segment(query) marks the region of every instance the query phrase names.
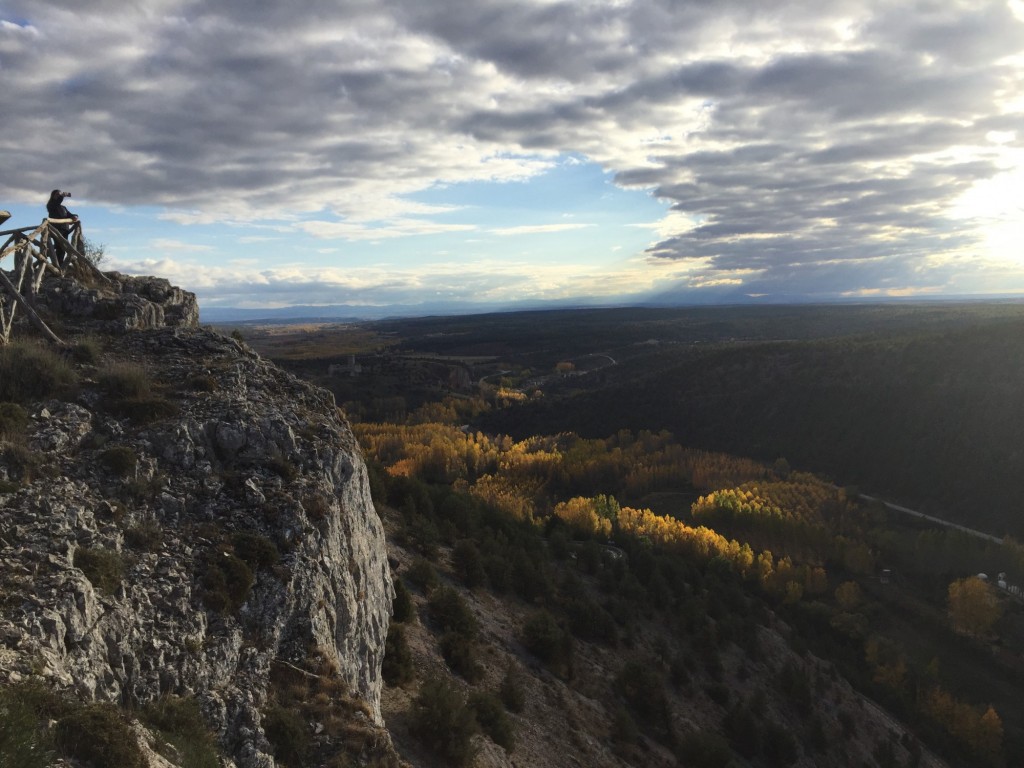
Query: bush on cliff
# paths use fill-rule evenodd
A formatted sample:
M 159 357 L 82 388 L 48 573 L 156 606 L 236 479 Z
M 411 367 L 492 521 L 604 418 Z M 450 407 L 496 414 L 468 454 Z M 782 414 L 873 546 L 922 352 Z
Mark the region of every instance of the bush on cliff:
M 86 762 L 94 768 L 147 768 L 148 762 L 143 756 L 137 740 L 122 712 L 112 705 L 105 703 L 95 703 L 78 707 L 57 722 L 55 729 L 55 737 L 58 748 L 63 755 Z
M 472 708 L 467 705 L 465 698 L 453 684 L 443 679 L 431 678 L 424 681 L 413 705 L 413 730 L 422 743 L 451 766 L 465 766 L 471 762 L 476 752 L 472 739 L 480 730 Z
M 86 577 L 96 589 L 106 594 L 113 594 L 121 584 L 124 574 L 124 562 L 119 553 L 113 550 L 98 548 L 79 547 L 74 554 L 74 566 L 82 570 Z
M 0 402 L 0 440 L 12 440 L 22 435 L 28 423 L 28 415 L 24 409 L 15 403 L 9 402 Z
M 73 386 L 77 378 L 70 366 L 50 348 L 36 343 L 19 341 L 0 347 L 0 401 L 10 401 L 22 404 L 46 399 Z
M 24 685 L 0 689 L 0 766 L 16 766 L 20 768 L 47 768 L 52 765 L 53 749 L 52 735 L 45 727 L 46 720 L 45 713 L 40 711 L 31 695 L 26 695 L 26 689 Z
M 158 729 L 158 734 L 167 744 L 157 746 L 159 751 L 183 768 L 220 768 L 221 763 L 213 734 L 206 726 L 196 700 L 190 697 L 165 696 L 144 708 L 143 715 L 148 725 Z
M 392 623 L 389 627 L 385 647 L 385 653 L 381 669 L 382 677 L 387 685 L 397 687 L 412 681 L 414 673 L 412 656 L 406 639 L 404 630 L 401 625 Z
M 208 609 L 223 614 L 237 612 L 248 597 L 255 579 L 253 572 L 245 561 L 233 554 L 218 549 L 208 552 L 202 564 L 201 581 L 203 589 L 203 599 Z

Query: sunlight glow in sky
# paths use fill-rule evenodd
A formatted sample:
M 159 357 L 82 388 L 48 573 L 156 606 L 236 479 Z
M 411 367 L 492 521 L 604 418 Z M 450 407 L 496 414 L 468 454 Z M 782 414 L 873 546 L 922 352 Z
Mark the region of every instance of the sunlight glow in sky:
M 0 76 L 9 108 L 0 113 L 0 206 L 15 214 L 7 227 L 37 222 L 50 188 L 69 189 L 89 236 L 106 245 L 108 269 L 161 275 L 198 294 L 203 308 L 315 305 L 509 306 L 517 302 L 813 300 L 865 297 L 1024 293 L 1024 3 L 999 1 L 853 0 L 815 8 L 793 0 L 701 3 L 660 0 L 430 0 L 372 0 L 349 4 L 313 0 L 299 16 L 284 2 L 156 0 L 132 7 L 106 0 L 69 5 L 49 0 L 0 0 Z

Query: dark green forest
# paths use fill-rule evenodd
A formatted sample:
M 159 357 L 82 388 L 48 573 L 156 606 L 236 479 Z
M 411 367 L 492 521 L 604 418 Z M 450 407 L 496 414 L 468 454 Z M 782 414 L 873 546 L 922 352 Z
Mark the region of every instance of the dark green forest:
M 461 365 L 472 384 L 483 378 L 521 396 L 496 409 L 462 408 L 463 419 L 475 428 L 521 437 L 567 431 L 598 438 L 622 429 L 670 431 L 683 443 L 774 461 L 777 457 L 872 494 L 998 535 L 1024 536 L 1024 517 L 1017 511 L 1024 486 L 1024 404 L 1024 305 L 1013 303 L 935 303 L 820 306 L 592 309 L 392 320 L 361 325 L 359 333 L 371 336 L 377 352 L 358 356 L 370 375 L 358 378 L 324 376 L 330 363 L 344 358 L 306 354 L 301 359 L 273 357 L 296 372 L 328 386 L 355 419 L 400 421 L 416 409 L 450 394 L 464 400 L 484 393 L 450 387 L 449 373 Z M 553 375 L 558 365 L 572 366 L 572 376 Z
M 392 522 L 394 542 L 423 558 L 397 575 L 420 597 L 425 623 L 452 675 L 472 688 L 464 706 L 497 729 L 490 738 L 512 745 L 495 702 L 482 700 L 480 661 L 486 645 L 460 603 L 483 589 L 531 612 L 519 632 L 523 646 L 557 676 L 571 681 L 573 650 L 588 645 L 633 648 L 633 667 L 609 671 L 613 685 L 604 695 L 622 707 L 614 728 L 620 749 L 633 750 L 638 732 L 662 744 L 687 764 L 725 765 L 737 754 L 754 765 L 790 765 L 799 754 L 824 756 L 857 739 L 847 721 L 799 726 L 825 684 L 802 664 L 785 667 L 771 691 L 774 721 L 759 700 L 732 700 L 716 659 L 725 648 L 756 666 L 759 650 L 747 644 L 753 626 L 778 615 L 794 629 L 789 641 L 798 655 L 810 651 L 912 728 L 915 736 L 955 765 L 1014 765 L 1024 754 L 1019 702 L 1024 673 L 1022 609 L 1018 600 L 973 575 L 985 571 L 1024 584 L 1024 549 L 1011 538 L 1001 544 L 895 513 L 860 498 L 863 491 L 997 534 L 1022 535 L 1016 504 L 1024 483 L 1018 437 L 1024 422 L 1017 395 L 1024 383 L 1024 308 L 1013 303 L 817 307 L 593 310 L 393 321 L 359 326 L 363 347 L 343 357 L 312 349 L 279 362 L 331 389 L 350 417 L 371 464 L 375 496 Z M 459 695 L 451 682 L 422 679 L 412 734 L 426 744 Z M 665 718 L 698 688 L 721 710 L 719 724 L 688 733 L 672 729 Z M 386 666 L 395 687 L 414 685 L 419 676 L 405 639 L 411 627 L 397 617 Z M 917 765 L 920 747 L 912 740 L 874 746 L 876 765 Z M 660 662 L 634 655 L 668 627 Z M 460 744 L 450 740 L 430 748 L 455 763 Z M 472 716 L 452 730 L 466 737 Z M 608 545 L 624 559 L 607 561 Z
M 1018 513 L 1024 487 L 1024 387 L 1024 322 L 1012 319 L 938 333 L 800 342 L 745 343 L 666 355 L 654 371 L 605 371 L 602 386 L 557 390 L 545 398 L 486 416 L 482 425 L 518 436 L 572 429 L 589 436 L 610 434 L 619 429 L 667 429 L 686 443 L 770 460 L 781 456 L 795 464 L 926 511 L 1001 535 L 1024 536 L 1024 518 Z

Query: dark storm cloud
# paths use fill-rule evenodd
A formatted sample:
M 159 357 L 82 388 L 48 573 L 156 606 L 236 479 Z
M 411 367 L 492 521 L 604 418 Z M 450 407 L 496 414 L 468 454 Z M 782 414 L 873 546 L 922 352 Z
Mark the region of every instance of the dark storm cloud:
M 8 106 L 0 114 L 0 190 L 27 199 L 58 179 L 100 203 L 165 205 L 183 220 L 277 218 L 327 211 L 346 222 L 403 216 L 407 193 L 454 181 L 521 178 L 543 166 L 530 153 L 579 153 L 615 172 L 616 184 L 646 188 L 686 216 L 648 252 L 653 262 L 705 263 L 703 277 L 742 280 L 745 286 L 850 284 L 867 289 L 927 283 L 938 258 L 971 249 L 982 234 L 975 223 L 949 214 L 965 191 L 1005 169 L 1000 153 L 1024 143 L 1021 111 L 1023 26 L 1006 3 L 834 2 L 817 7 L 795 2 L 712 2 L 668 0 L 478 0 L 309 2 L 300 11 L 284 2 L 156 0 L 142 9 L 116 3 L 0 2 L 0 70 Z

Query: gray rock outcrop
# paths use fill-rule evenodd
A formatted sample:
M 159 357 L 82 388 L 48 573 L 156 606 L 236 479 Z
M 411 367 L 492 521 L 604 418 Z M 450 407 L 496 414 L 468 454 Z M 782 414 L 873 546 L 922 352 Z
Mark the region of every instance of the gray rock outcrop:
M 103 359 L 83 367 L 75 394 L 32 405 L 32 423 L 19 443 L 0 441 L 0 476 L 9 491 L 0 493 L 0 683 L 39 677 L 81 699 L 139 706 L 167 694 L 196 696 L 227 754 L 242 768 L 269 768 L 275 764 L 261 724 L 275 667 L 299 668 L 313 655 L 325 663 L 380 726 L 381 663 L 393 595 L 382 526 L 370 499 L 367 472 L 350 430 L 329 393 L 293 378 L 234 340 L 195 328 L 194 301 L 158 279 L 125 279 L 116 299 L 122 307 L 145 307 L 115 324 L 159 329 L 105 337 Z M 152 390 L 146 393 L 114 397 L 110 378 L 142 373 Z M 48 305 L 88 307 L 87 290 L 50 286 Z
M 130 276 L 108 271 L 103 281 L 94 276 L 54 278 L 45 280 L 34 300 L 37 309 L 49 317 L 72 322 L 81 329 L 108 332 L 156 329 L 166 327 L 197 327 L 199 317 L 199 308 L 194 294 L 172 285 L 167 279 L 147 276 Z

